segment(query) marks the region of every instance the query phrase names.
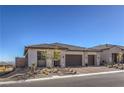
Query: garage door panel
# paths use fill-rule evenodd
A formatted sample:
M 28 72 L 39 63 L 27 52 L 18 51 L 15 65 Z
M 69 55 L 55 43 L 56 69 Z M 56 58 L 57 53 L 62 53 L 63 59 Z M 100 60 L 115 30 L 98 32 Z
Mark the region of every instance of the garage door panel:
M 44 60 L 38 60 L 37 62 L 37 66 L 40 67 L 46 67 L 46 61 Z
M 74 66 L 72 67 L 77 66 L 82 66 L 82 55 L 66 55 L 66 66 Z

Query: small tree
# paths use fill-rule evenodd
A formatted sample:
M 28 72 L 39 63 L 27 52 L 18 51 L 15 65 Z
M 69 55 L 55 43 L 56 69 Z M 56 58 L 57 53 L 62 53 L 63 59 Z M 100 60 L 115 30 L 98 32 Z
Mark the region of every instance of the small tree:
M 42 51 L 41 56 L 42 60 L 46 60 L 47 58 L 47 51 Z
M 56 61 L 59 61 L 60 59 L 60 52 L 58 51 L 54 51 L 54 58 L 52 58 Z
M 45 59 L 46 57 L 46 59 L 50 59 L 57 62 L 58 61 L 59 61 L 61 57 L 61 53 L 57 46 L 55 46 L 55 50 L 53 51 L 53 55 L 51 54 L 52 52 L 47 52 L 52 50 L 47 50 L 46 55 Z M 50 62 L 50 64 L 51 64 L 51 63 Z
M 61 56 L 60 55 L 59 47 L 57 46 L 55 46 L 55 48 L 53 58 L 54 61 L 59 61 Z

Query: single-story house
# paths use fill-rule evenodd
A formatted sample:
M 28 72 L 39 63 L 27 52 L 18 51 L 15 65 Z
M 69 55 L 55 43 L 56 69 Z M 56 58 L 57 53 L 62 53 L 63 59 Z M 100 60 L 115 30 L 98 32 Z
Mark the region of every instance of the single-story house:
M 109 44 L 105 44 L 103 45 L 99 45 L 91 48 L 93 49 L 97 49 L 101 50 L 100 59 L 102 61 L 108 62 L 111 63 L 117 63 L 118 61 L 118 54 L 120 54 L 121 52 L 122 56 L 122 62 L 124 62 L 124 46 L 116 45 Z
M 26 46 L 24 50 L 24 55 L 27 63 L 26 63 L 28 67 L 30 67 L 34 64 L 39 67 L 53 67 L 57 66 L 64 67 L 68 67 L 85 66 L 98 66 L 103 62 L 111 63 L 112 62 L 117 62 L 117 54 L 121 52 L 123 55 L 123 62 L 124 60 L 124 46 L 114 45 L 109 44 L 99 45 L 94 47 L 88 48 L 73 45 L 58 43 L 52 43 L 50 44 L 44 44 L 34 45 Z

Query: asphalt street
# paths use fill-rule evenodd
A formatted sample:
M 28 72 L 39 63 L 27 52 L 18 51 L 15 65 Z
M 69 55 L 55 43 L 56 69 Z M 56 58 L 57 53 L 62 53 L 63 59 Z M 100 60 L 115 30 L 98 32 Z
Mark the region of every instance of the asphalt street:
M 37 81 L 28 82 L 20 83 L 10 84 L 0 85 L 0 87 L 124 87 L 124 72 L 119 72 L 121 73 L 115 73 L 109 74 L 99 75 L 87 76 L 75 77 L 56 79 L 51 80 Z

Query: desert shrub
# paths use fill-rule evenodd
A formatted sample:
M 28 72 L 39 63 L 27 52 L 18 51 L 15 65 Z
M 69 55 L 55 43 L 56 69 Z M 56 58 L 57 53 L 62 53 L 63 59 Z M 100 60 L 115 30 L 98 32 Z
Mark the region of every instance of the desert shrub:
M 123 70 L 124 68 L 124 66 L 120 65 L 122 66 L 118 66 L 118 69 Z
M 103 60 L 100 64 L 102 66 L 106 66 L 107 64 L 107 62 Z

